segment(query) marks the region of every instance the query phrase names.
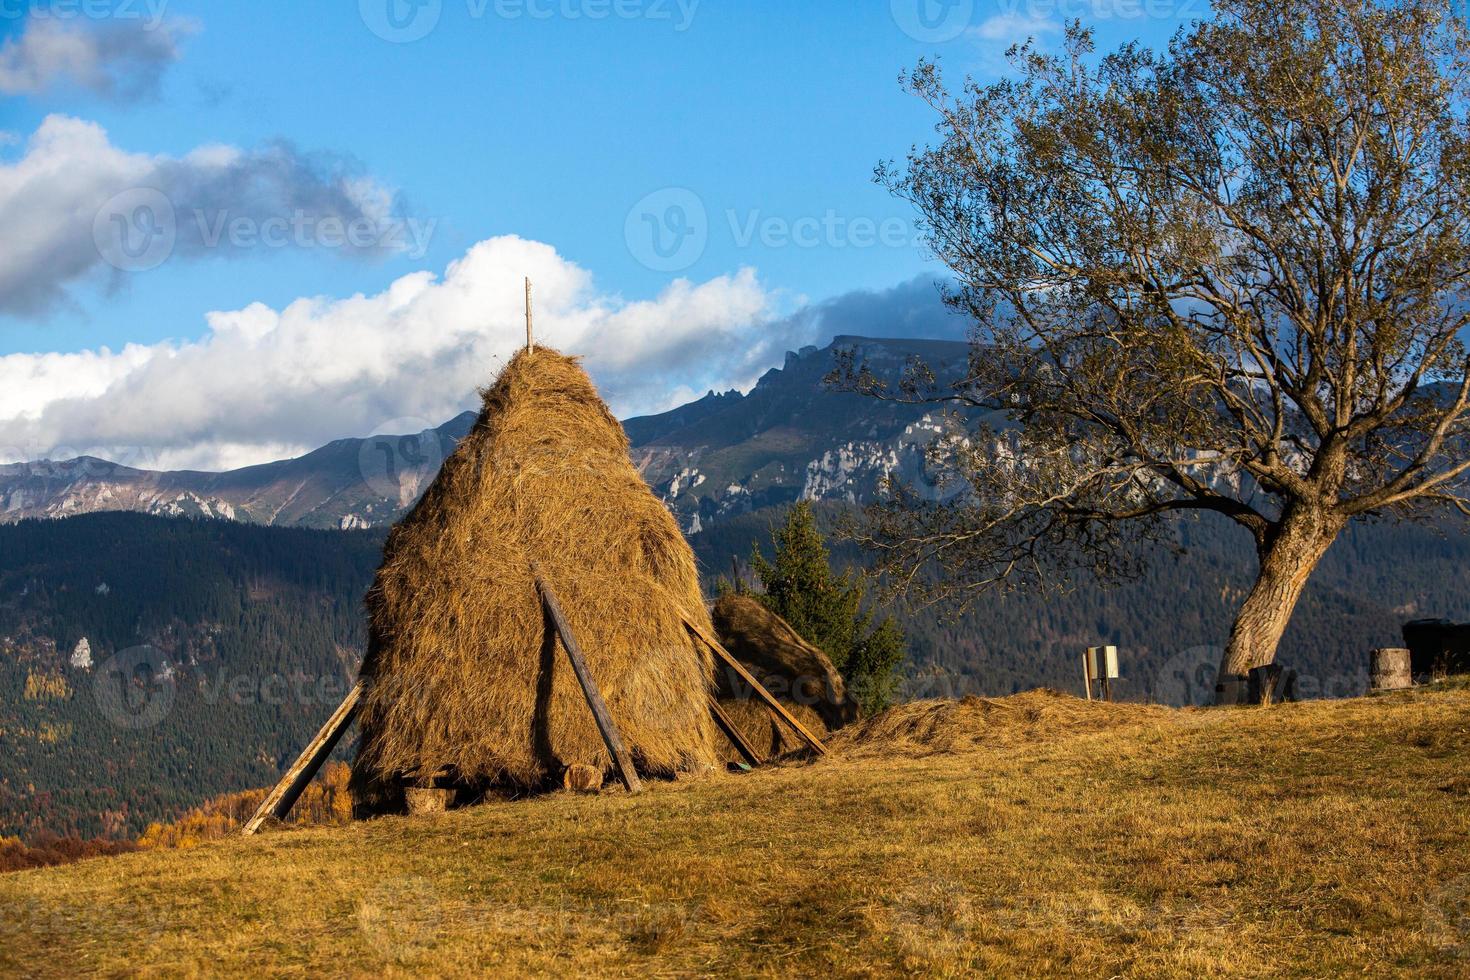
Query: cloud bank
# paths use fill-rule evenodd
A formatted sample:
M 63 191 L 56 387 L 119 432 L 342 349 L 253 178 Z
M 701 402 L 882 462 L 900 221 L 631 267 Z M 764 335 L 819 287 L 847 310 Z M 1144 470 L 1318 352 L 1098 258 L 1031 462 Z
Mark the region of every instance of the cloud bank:
M 17 159 L 0 163 L 0 227 L 6 228 L 6 247 L 0 251 L 0 314 L 40 315 L 71 299 L 71 290 L 87 280 L 117 287 L 127 273 L 144 271 L 167 261 L 238 255 L 253 249 L 322 247 L 353 256 L 422 251 L 433 224 L 404 219 L 391 191 L 337 156 L 304 154 L 285 142 L 248 151 L 225 145 L 202 146 L 181 158 L 128 152 L 113 145 L 100 125 L 72 117 L 52 114 L 43 121 Z
M 943 309 L 932 280 L 922 276 L 888 290 L 854 292 L 778 317 L 778 299 L 750 269 L 698 283 L 677 279 L 651 300 L 630 301 L 598 291 L 590 273 L 542 243 L 507 235 L 480 242 L 438 276 L 425 270 L 401 277 L 375 295 L 301 298 L 278 310 L 258 302 L 240 310 L 208 313 L 206 333 L 197 340 L 75 352 L 0 355 L 0 462 L 92 455 L 147 469 L 225 469 L 292 456 L 345 436 L 421 431 L 477 405 L 476 388 L 488 384 L 524 341 L 523 276 L 534 282 L 536 341 L 580 355 L 616 414 L 623 418 L 667 410 L 713 389 L 748 388 L 788 350 L 846 333 L 888 337 L 964 337 L 964 320 Z
M 195 30 L 191 22 L 140 17 L 72 18 L 34 16 L 26 22 L 24 32 L 0 45 L 0 95 L 41 95 L 57 89 L 73 86 L 114 101 L 131 102 L 156 97 L 163 73 L 180 58 L 180 41 Z
M 69 353 L 16 354 L 0 357 L 0 461 L 93 454 L 145 468 L 226 468 L 298 453 L 339 437 L 379 431 L 419 431 L 476 404 L 475 389 L 489 382 L 524 340 L 522 276 L 534 280 L 537 340 L 585 356 L 606 397 L 622 415 L 662 410 L 693 396 L 694 388 L 667 386 L 670 376 L 712 384 L 749 385 L 779 353 L 779 339 L 768 332 L 772 299 L 750 269 L 697 284 L 678 279 L 652 300 L 629 302 L 597 292 L 588 273 L 545 244 L 505 236 L 478 243 L 439 277 L 425 271 L 403 276 L 376 295 L 300 299 L 279 310 L 261 304 L 207 315 L 208 332 L 198 340 Z

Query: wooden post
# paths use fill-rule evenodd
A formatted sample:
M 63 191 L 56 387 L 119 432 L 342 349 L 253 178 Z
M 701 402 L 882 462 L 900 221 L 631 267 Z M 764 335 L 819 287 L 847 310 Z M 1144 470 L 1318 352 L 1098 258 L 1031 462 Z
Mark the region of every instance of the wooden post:
M 1093 700 L 1092 693 L 1091 662 L 1091 649 L 1085 649 L 1082 656 L 1082 660 L 1084 677 L 1084 686 L 1086 698 L 1089 702 Z
M 819 754 L 828 754 L 825 745 L 789 713 L 744 666 L 713 637 L 685 614 L 681 614 L 687 629 L 705 643 L 753 689 L 773 712 L 793 731 Z
M 761 766 L 764 761 L 744 737 L 712 695 L 709 700 L 712 715 L 717 725 L 730 741 L 740 755 L 752 766 Z
M 254 835 L 268 817 L 284 819 L 294 804 L 338 742 L 356 713 L 364 684 L 359 679 L 336 710 L 278 782 L 242 829 L 242 835 Z
M 581 650 L 553 594 L 540 575 L 539 568 L 533 564 L 533 574 L 545 608 L 551 619 L 571 662 L 573 669 L 605 743 L 614 760 L 620 776 L 630 793 L 637 793 L 642 789 L 640 780 L 602 697 L 587 667 Z
M 525 313 L 526 335 L 526 349 L 529 353 L 533 348 L 532 312 L 531 291 L 531 282 L 528 276 L 525 279 Z

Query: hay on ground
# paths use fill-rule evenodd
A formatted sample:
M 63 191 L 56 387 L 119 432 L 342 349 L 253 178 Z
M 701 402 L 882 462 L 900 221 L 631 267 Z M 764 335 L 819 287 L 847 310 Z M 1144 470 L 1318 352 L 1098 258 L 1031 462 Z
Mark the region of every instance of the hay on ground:
M 706 702 L 713 671 L 710 652 L 690 641 L 681 613 L 710 629 L 692 552 L 666 507 L 652 494 L 629 461 L 627 437 L 575 360 L 544 347 L 517 354 L 483 396 L 483 410 L 469 435 L 456 448 L 416 507 L 390 532 L 381 566 L 367 598 L 370 628 L 354 785 L 361 813 L 401 807 L 400 777 L 407 773 L 423 779 L 445 771 L 459 785 L 544 787 L 572 764 L 608 769 L 612 763 L 564 653 L 547 624 L 531 575 L 534 561 L 556 595 L 640 773 L 659 776 L 715 761 L 715 735 Z
M 810 706 L 820 716 L 826 728 L 835 729 L 858 719 L 859 707 L 847 697 L 843 678 L 823 651 L 805 640 L 783 619 L 754 597 L 730 594 L 722 597 L 713 605 L 712 618 L 719 641 L 766 687 L 778 698 Z M 718 698 L 722 701 L 748 697 L 744 682 L 724 665 L 717 665 Z
M 811 751 L 805 742 L 774 718 L 763 702 L 755 699 L 722 700 L 719 705 L 752 747 L 767 761 L 772 761 L 782 756 L 794 753 L 806 754 Z M 821 715 L 810 706 L 784 700 L 782 704 L 796 719 L 819 739 L 826 740 L 829 731 Z M 745 762 L 728 738 L 718 734 L 721 761 L 726 763 Z
M 828 742 L 829 748 L 844 755 L 923 755 L 971 750 L 982 746 L 1067 737 L 1133 725 L 1160 724 L 1177 715 L 1175 710 L 1154 705 L 1092 701 L 1048 689 L 1039 689 L 998 699 L 968 696 L 958 700 L 940 699 L 906 702 L 834 734 Z

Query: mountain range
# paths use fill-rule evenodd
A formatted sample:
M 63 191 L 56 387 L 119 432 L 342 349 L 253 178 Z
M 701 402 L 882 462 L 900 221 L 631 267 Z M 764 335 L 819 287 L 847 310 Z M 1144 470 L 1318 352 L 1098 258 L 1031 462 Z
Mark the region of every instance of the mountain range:
M 837 349 L 854 349 L 878 376 L 897 376 L 911 357 L 921 356 L 941 378 L 962 373 L 969 350 L 963 342 L 888 340 L 841 336 L 824 348 L 808 347 L 787 354 L 783 365 L 764 374 L 750 392 L 715 392 L 671 411 L 624 421 L 636 466 L 691 534 L 726 518 L 799 498 L 861 502 L 870 497 L 884 476 L 895 471 L 911 481 L 932 485 L 924 465 L 924 449 L 941 427 L 937 411 L 830 390 L 823 382 Z M 141 470 L 91 456 L 0 465 L 0 522 L 36 517 L 56 518 L 103 511 L 134 511 L 160 516 L 214 517 L 273 526 L 345 529 L 387 526 L 397 520 L 430 482 L 444 458 L 475 422 L 475 412 L 466 412 L 431 430 L 340 439 L 299 457 L 222 472 Z

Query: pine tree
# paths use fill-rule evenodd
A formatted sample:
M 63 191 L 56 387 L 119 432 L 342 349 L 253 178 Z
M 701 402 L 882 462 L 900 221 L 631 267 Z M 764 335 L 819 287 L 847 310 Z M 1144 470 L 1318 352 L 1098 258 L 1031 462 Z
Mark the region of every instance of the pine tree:
M 792 507 L 783 526 L 772 528 L 773 560 L 768 561 L 757 546 L 753 549 L 751 565 L 765 593 L 757 597 L 770 609 L 788 622 L 800 635 L 824 651 L 842 675 L 849 692 L 869 715 L 890 704 L 899 680 L 898 671 L 906 652 L 903 632 L 889 616 L 874 624 L 875 611 L 864 608 L 865 590 L 862 579 L 850 569 L 839 575 L 832 570 L 829 553 L 809 502 L 800 500 Z

